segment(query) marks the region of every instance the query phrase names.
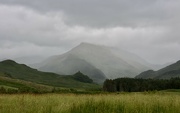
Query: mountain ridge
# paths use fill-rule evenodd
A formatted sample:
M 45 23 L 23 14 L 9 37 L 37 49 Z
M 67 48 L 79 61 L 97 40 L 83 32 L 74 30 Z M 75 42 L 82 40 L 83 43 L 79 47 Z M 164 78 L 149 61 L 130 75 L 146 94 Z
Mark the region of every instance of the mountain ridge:
M 66 73 L 63 74 L 71 74 L 67 72 L 69 71 L 70 73 L 72 70 L 77 68 L 77 66 L 72 66 L 76 64 L 74 63 L 70 63 L 70 69 L 68 66 L 64 65 L 63 66 L 63 62 L 68 62 L 67 59 L 69 60 L 68 57 L 71 57 L 70 61 L 71 60 L 76 58 L 81 60 L 82 62 L 86 62 L 86 64 L 94 67 L 94 69 L 99 70 L 99 75 L 95 75 L 95 74 L 92 76 L 99 76 L 103 77 L 104 76 L 104 80 L 107 78 L 114 79 L 112 78 L 125 77 L 133 77 L 143 71 L 150 69 L 150 68 L 145 61 L 143 61 L 140 57 L 136 57 L 136 55 L 129 53 L 125 51 L 119 50 L 118 51 L 112 48 L 104 46 L 91 44 L 87 43 L 81 43 L 81 44 L 73 48 L 69 51 L 63 54 L 50 57 L 46 60 L 44 62 L 40 63 L 38 69 L 42 70 L 43 71 L 48 71 L 57 73 L 57 69 L 63 72 L 61 73 L 66 72 Z M 90 77 L 91 72 L 86 73 L 85 69 L 81 69 L 77 71 L 79 71 L 83 72 Z M 71 62 L 75 62 L 74 60 Z M 67 71 L 63 71 L 63 70 L 67 70 Z M 63 68 L 66 67 L 66 69 Z M 103 72 L 104 75 L 102 75 Z M 88 66 L 87 67 L 88 70 Z
M 176 77 L 180 77 L 180 60 L 172 64 L 161 69 L 156 71 L 150 70 L 143 72 L 140 74 L 135 77 L 137 78 L 142 78 L 149 79 L 147 78 L 158 79 L 168 79 Z

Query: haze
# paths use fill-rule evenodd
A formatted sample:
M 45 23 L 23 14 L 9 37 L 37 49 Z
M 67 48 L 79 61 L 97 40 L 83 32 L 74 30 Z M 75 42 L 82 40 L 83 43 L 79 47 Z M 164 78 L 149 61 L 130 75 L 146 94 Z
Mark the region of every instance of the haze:
M 46 57 L 61 54 L 80 44 L 81 42 L 85 42 L 119 48 L 134 53 L 149 62 L 155 64 L 162 64 L 170 62 L 175 62 L 180 59 L 180 31 L 179 33 L 180 25 L 180 17 L 179 13 L 180 9 L 180 1 L 178 0 L 127 0 L 72 0 L 74 1 L 66 0 L 33 0 L 29 1 L 21 0 L 0 0 L 0 59 L 4 59 L 11 58 L 9 59 L 31 56 L 29 57 L 40 56 Z

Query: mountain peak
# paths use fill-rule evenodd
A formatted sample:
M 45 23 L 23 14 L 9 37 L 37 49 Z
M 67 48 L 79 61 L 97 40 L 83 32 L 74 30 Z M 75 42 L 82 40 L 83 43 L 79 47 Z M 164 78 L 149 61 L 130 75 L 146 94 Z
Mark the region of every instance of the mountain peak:
M 73 75 L 73 78 L 78 81 L 88 83 L 92 83 L 94 81 L 91 79 L 86 75 L 85 75 L 79 71 Z
M 83 75 L 83 73 L 79 71 L 74 74 L 75 75 L 79 75 L 77 74 L 82 75 Z
M 113 48 L 107 46 L 99 45 L 83 42 L 77 46 L 66 53 L 63 54 L 56 57 L 52 57 L 48 59 L 44 64 L 43 62 L 39 68 L 39 69 L 43 71 L 55 72 L 56 73 L 68 75 L 74 73 L 76 73 L 78 70 L 82 72 L 92 79 L 96 82 L 100 83 L 101 82 L 107 78 L 112 79 L 120 77 L 133 77 L 143 71 L 150 69 L 147 65 L 145 61 L 133 54 L 125 51 L 122 51 L 118 49 L 117 50 Z
M 73 50 L 69 52 L 80 53 L 87 53 L 85 54 L 91 53 L 88 55 L 91 55 L 93 53 L 99 53 L 107 51 L 106 52 L 108 51 L 109 53 L 109 51 L 108 47 L 100 45 L 93 44 L 91 43 L 83 42 L 79 44 L 79 45 L 72 49 Z
M 9 60 L 5 60 L 0 63 L 7 64 L 16 64 L 16 62 L 12 60 L 8 59 Z
M 90 43 L 85 42 L 81 42 L 77 47 L 101 47 L 101 45 L 98 45 Z
M 80 45 L 94 45 L 94 44 L 86 42 L 81 42 Z
M 86 42 L 81 42 L 80 45 L 86 45 L 91 44 Z
M 162 79 L 168 79 L 172 78 L 179 77 L 180 67 L 180 60 L 178 61 L 177 62 L 166 67 L 156 71 L 148 72 L 150 71 L 143 72 L 137 76 L 135 77 L 140 78 L 147 78 Z
M 180 64 L 180 60 L 175 63 Z

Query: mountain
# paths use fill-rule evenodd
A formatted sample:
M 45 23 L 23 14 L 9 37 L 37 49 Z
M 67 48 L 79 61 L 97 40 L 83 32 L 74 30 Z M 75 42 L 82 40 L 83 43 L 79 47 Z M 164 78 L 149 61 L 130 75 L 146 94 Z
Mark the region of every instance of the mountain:
M 38 69 L 42 71 L 53 72 L 60 74 L 68 75 L 76 72 L 79 71 L 87 75 L 95 81 L 97 82 L 101 82 L 105 80 L 107 78 L 112 79 L 120 77 L 133 77 L 143 71 L 150 69 L 149 64 L 145 61 L 139 57 L 131 53 L 122 50 L 116 49 L 109 47 L 97 45 L 86 43 L 81 43 L 81 44 L 66 53 L 65 53 L 61 55 L 53 56 L 49 58 L 41 63 L 38 64 Z
M 168 66 L 169 65 L 173 64 L 173 62 L 168 62 L 164 64 L 151 64 L 150 68 L 151 66 L 152 68 L 152 69 L 156 71 Z
M 89 77 L 93 79 L 93 81 L 98 82 L 102 82 L 104 81 L 106 77 L 105 76 L 100 70 L 96 68 L 88 62 L 82 59 L 75 56 L 75 55 L 70 54 L 66 56 L 61 56 L 60 60 L 55 60 L 54 59 L 56 59 L 56 55 L 54 58 L 52 56 L 53 60 L 50 59 L 50 62 L 48 59 L 48 62 L 43 67 L 39 68 L 39 70 L 44 71 L 50 72 L 54 72 L 60 74 L 67 75 L 71 75 L 78 71 L 80 71 L 85 74 L 89 76 Z
M 180 60 L 175 63 L 168 66 L 157 71 L 150 70 L 143 72 L 140 74 L 135 77 L 137 78 L 142 78 L 146 79 L 150 78 L 155 79 L 168 79 L 178 77 L 180 77 Z
M 16 79 L 33 82 L 35 83 L 47 85 L 59 87 L 74 88 L 81 88 L 83 89 L 88 88 L 99 87 L 95 84 L 93 84 L 91 79 L 89 78 L 86 77 L 88 76 L 81 74 L 79 75 L 84 81 L 80 80 L 79 80 L 74 77 L 76 75 L 70 75 L 66 76 L 60 75 L 53 73 L 47 72 L 43 72 L 39 71 L 36 69 L 31 68 L 23 64 L 19 64 L 14 61 L 10 60 L 7 60 L 0 62 L 0 76 L 3 77 L 7 77 L 12 79 Z M 88 79 L 88 82 L 85 82 L 87 81 Z M 90 80 L 91 82 L 89 82 Z

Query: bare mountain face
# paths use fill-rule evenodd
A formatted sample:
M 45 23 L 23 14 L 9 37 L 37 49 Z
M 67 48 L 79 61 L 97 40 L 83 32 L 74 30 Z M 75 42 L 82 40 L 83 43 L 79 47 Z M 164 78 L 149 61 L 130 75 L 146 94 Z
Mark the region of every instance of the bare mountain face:
M 67 74 L 65 75 L 73 74 L 78 71 L 80 71 L 85 74 L 87 75 L 95 81 L 97 82 L 101 82 L 105 80 L 107 78 L 112 79 L 122 77 L 134 77 L 138 74 L 149 69 L 151 69 L 149 64 L 145 61 L 139 57 L 131 53 L 122 50 L 118 50 L 113 48 L 86 43 L 81 43 L 80 45 L 74 48 L 68 52 L 64 54 L 56 56 L 51 57 L 39 64 L 38 65 L 39 70 L 43 71 L 54 72 L 60 74 Z
M 106 78 L 103 72 L 102 72 L 98 69 L 92 65 L 88 62 L 72 54 L 69 54 L 65 55 L 52 57 L 48 60 L 47 61 L 43 66 L 38 69 L 41 70 L 50 72 L 54 72 L 60 74 L 67 75 L 71 75 L 79 71 L 80 71 L 84 74 L 88 75 L 91 79 L 93 79 L 94 82 L 102 83 Z

